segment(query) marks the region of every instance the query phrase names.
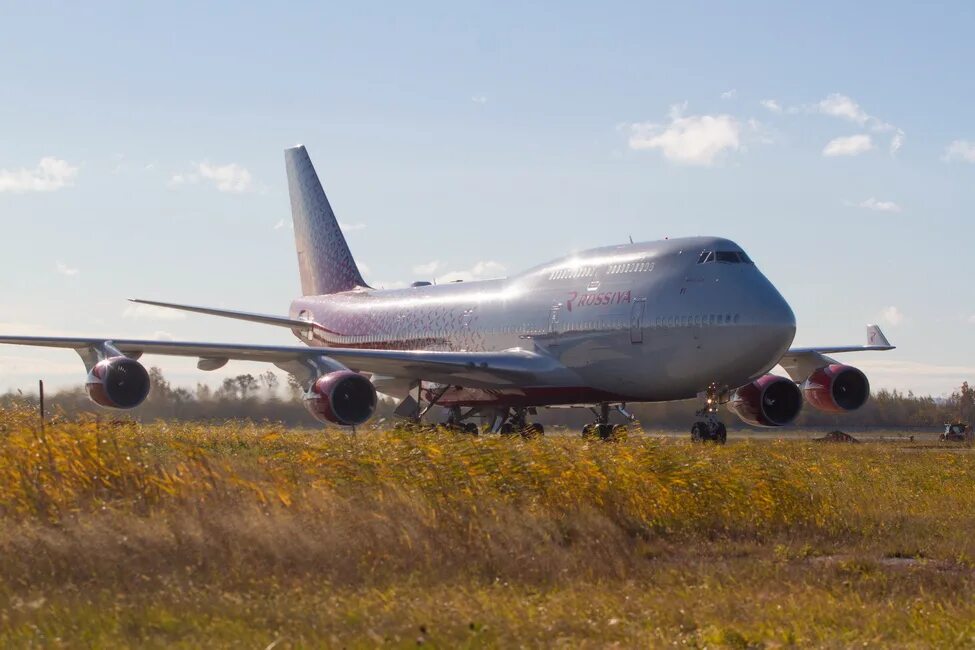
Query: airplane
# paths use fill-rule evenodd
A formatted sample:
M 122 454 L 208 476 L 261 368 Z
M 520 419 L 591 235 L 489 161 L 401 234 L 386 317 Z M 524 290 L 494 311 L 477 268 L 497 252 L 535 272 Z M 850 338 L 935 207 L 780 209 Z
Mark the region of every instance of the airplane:
M 589 407 L 595 419 L 582 433 L 608 439 L 620 431 L 610 420 L 615 411 L 630 419 L 626 404 L 699 398 L 702 406 L 690 430 L 693 440 L 725 443 L 727 431 L 717 412 L 722 403 L 746 423 L 768 427 L 786 426 L 797 417 L 804 403 L 833 414 L 857 410 L 869 399 L 869 381 L 861 370 L 834 360 L 830 354 L 894 349 L 877 325 L 868 325 L 866 345 L 792 348 L 797 323 L 789 304 L 738 244 L 720 237 L 689 237 L 595 248 L 546 262 L 508 278 L 440 284 L 419 281 L 404 289 L 373 289 L 362 278 L 304 145 L 284 150 L 302 296 L 292 301 L 287 317 L 140 299 L 133 302 L 291 329 L 303 345 L 281 346 L 93 338 L 0 336 L 0 343 L 74 349 L 85 363 L 87 392 L 96 405 L 125 410 L 142 404 L 150 390 L 149 375 L 139 361 L 143 354 L 197 357 L 200 370 L 213 371 L 233 360 L 263 361 L 293 374 L 302 385 L 304 406 L 320 422 L 355 427 L 368 421 L 375 412 L 379 393 L 400 399 L 396 414 L 420 422 L 435 405 L 447 410 L 447 426 L 476 435 L 476 417 L 492 432 L 538 435 L 544 428 L 528 420 L 540 407 Z M 780 364 L 789 377 L 769 373 Z

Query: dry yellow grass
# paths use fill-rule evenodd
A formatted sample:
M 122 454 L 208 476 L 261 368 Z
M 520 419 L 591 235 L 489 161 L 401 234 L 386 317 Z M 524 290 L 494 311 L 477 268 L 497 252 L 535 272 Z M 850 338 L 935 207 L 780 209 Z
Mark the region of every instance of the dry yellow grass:
M 551 645 L 654 645 L 724 646 L 975 645 L 973 592 L 975 555 L 975 456 L 966 449 L 905 444 L 825 445 L 807 442 L 748 441 L 717 448 L 638 435 L 614 445 L 566 437 L 523 440 L 460 437 L 446 433 L 287 431 L 273 425 L 151 425 L 62 422 L 38 431 L 29 413 L 7 412 L 0 414 L 0 639 L 5 645 L 264 645 L 279 640 L 277 647 L 408 645 L 470 646 Z

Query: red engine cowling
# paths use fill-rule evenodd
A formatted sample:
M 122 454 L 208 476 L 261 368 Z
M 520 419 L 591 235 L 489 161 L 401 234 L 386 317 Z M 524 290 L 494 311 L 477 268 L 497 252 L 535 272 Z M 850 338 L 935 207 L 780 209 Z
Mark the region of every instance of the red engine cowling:
M 825 412 L 838 413 L 856 410 L 863 406 L 869 398 L 870 389 L 867 377 L 857 368 L 840 364 L 830 364 L 815 371 L 803 384 L 802 389 L 806 399 L 814 407 Z
M 734 390 L 727 407 L 747 423 L 758 426 L 773 427 L 787 425 L 797 417 L 802 407 L 802 393 L 795 383 L 789 379 L 771 374 L 767 374 L 746 385 Z
M 138 361 L 124 356 L 114 356 L 98 362 L 89 373 L 86 382 L 86 390 L 91 400 L 101 406 L 119 409 L 129 409 L 140 405 L 148 395 L 151 383 L 147 371 Z
M 364 376 L 350 370 L 338 370 L 318 378 L 304 397 L 305 406 L 314 417 L 321 422 L 352 426 L 359 425 L 367 421 L 375 411 L 377 403 L 377 393 L 371 381 Z

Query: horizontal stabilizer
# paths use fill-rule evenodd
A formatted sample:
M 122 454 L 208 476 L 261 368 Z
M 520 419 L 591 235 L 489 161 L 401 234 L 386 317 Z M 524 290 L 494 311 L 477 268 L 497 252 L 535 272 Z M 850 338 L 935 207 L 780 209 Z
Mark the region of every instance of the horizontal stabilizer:
M 216 316 L 251 322 L 284 327 L 309 332 L 313 329 L 314 323 L 309 321 L 293 319 L 271 315 L 206 307 L 137 299 L 130 299 L 130 302 L 177 310 Z

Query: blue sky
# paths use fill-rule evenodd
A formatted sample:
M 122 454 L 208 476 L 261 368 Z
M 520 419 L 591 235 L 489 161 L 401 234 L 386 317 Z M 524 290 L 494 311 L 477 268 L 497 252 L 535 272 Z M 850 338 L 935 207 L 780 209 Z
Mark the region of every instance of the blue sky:
M 800 345 L 860 342 L 865 322 L 881 322 L 897 352 L 850 357 L 879 385 L 941 395 L 975 374 L 975 290 L 972 283 L 975 192 L 975 84 L 971 82 L 975 4 L 958 2 L 928 8 L 912 3 L 466 3 L 218 4 L 69 4 L 37 2 L 0 5 L 0 224 L 0 331 L 292 343 L 285 330 L 128 308 L 124 298 L 138 296 L 283 314 L 298 289 L 282 150 L 298 142 L 306 144 L 368 281 L 390 288 L 420 278 L 476 277 L 510 273 L 569 251 L 626 241 L 699 234 L 724 235 L 740 243 L 794 306 Z M 40 375 L 56 386 L 81 382 L 82 365 L 70 352 L 0 349 L 0 389 L 30 385 Z M 255 368 L 233 363 L 219 373 L 199 373 L 191 361 L 157 359 L 169 375 L 188 385 Z

